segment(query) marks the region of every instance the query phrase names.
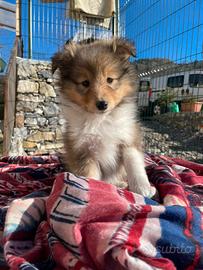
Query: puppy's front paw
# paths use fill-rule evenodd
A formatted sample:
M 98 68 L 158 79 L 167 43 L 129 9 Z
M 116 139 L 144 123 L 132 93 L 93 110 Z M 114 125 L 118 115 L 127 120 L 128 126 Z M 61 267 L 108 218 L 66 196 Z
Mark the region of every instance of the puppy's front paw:
M 156 188 L 150 185 L 149 181 L 146 175 L 141 176 L 140 174 L 139 179 L 140 180 L 134 179 L 134 181 L 129 181 L 129 190 L 135 193 L 137 193 L 145 197 L 152 198 L 156 193 Z
M 152 198 L 156 193 L 156 188 L 152 186 L 149 186 L 145 187 L 138 187 L 137 189 L 137 193 L 138 193 L 145 197 Z

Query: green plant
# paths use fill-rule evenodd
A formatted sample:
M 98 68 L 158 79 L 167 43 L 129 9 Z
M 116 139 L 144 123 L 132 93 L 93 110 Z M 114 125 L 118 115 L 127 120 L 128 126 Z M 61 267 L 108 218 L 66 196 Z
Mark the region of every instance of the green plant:
M 174 91 L 173 91 L 170 89 L 165 89 L 167 90 L 163 90 L 158 96 L 157 102 L 160 106 L 162 105 L 166 105 L 170 103 L 175 99 L 175 95 Z

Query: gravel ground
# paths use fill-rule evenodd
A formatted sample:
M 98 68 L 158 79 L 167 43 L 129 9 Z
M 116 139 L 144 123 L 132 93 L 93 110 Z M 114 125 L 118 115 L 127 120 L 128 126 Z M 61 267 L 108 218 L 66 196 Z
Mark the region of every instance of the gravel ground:
M 153 120 L 147 120 L 143 122 L 144 136 L 145 148 L 147 152 L 151 153 L 162 154 L 173 157 L 178 157 L 199 163 L 203 163 L 203 134 L 197 131 L 191 130 L 188 123 L 188 129 L 183 129 L 183 130 L 171 128 L 162 124 L 157 121 Z
M 146 120 L 142 122 L 144 133 L 145 151 L 150 153 L 161 154 L 173 157 L 179 157 L 188 160 L 194 161 L 203 164 L 203 133 L 198 132 L 190 129 L 189 127 L 186 129 L 181 130 L 168 127 L 161 124 L 155 120 Z M 2 156 L 2 149 L 3 137 L 2 132 L 0 132 L 0 156 Z

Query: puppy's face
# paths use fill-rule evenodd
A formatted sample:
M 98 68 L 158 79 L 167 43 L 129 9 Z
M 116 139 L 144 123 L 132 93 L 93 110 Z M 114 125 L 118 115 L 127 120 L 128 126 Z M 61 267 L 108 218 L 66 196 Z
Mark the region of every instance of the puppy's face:
M 135 53 L 134 47 L 129 43 L 121 39 L 116 39 L 109 41 L 96 41 L 90 44 L 81 43 L 81 44 L 70 43 L 66 45 L 62 51 L 57 53 L 52 59 L 52 66 L 54 71 L 59 67 L 61 77 L 60 86 L 64 101 L 63 100 L 64 106 L 67 99 L 78 105 L 88 112 L 97 113 L 103 113 L 111 111 L 114 108 L 126 97 L 134 95 L 136 88 L 136 76 L 135 71 L 131 64 L 129 63 L 128 58 Z

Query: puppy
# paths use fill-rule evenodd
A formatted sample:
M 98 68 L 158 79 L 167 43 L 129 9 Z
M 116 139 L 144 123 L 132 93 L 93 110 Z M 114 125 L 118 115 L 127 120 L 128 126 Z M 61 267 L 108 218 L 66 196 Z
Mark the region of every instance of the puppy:
M 91 43 L 82 42 L 78 44 L 71 42 L 66 43 L 63 49 L 54 55 L 52 59 L 52 64 L 53 72 L 58 68 L 60 77 L 59 82 L 61 98 L 61 104 L 65 119 L 67 120 L 67 127 L 64 137 L 64 143 L 66 152 L 65 161 L 68 170 L 78 175 L 103 180 L 121 187 L 125 187 L 127 178 L 129 189 L 145 196 L 152 197 L 155 193 L 155 188 L 150 186 L 144 167 L 144 158 L 142 148 L 142 137 L 139 123 L 136 118 L 136 108 L 135 97 L 137 86 L 137 77 L 134 68 L 129 61 L 129 57 L 135 55 L 135 50 L 132 44 L 122 39 L 113 39 L 111 40 L 98 40 Z

